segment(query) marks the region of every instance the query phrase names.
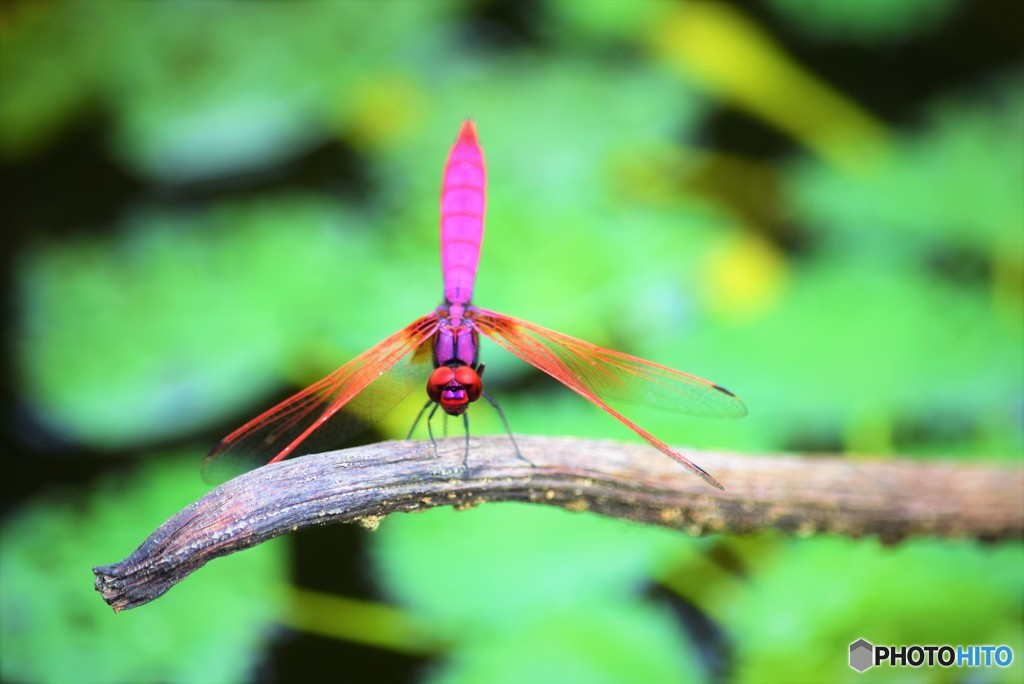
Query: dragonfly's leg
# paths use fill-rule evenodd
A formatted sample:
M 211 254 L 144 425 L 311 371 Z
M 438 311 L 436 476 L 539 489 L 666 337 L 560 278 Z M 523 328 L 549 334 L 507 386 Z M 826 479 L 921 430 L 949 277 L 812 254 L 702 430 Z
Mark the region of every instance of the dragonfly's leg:
M 470 434 L 469 429 L 469 425 L 468 412 L 462 413 L 465 431 L 465 442 L 463 464 L 463 471 L 467 477 L 469 473 L 468 463 L 469 445 L 469 438 Z
M 495 410 L 499 416 L 513 445 L 515 452 L 517 458 L 524 461 L 532 466 L 537 467 L 534 463 L 522 455 L 503 410 L 499 406 L 496 401 L 492 399 L 485 390 L 482 395 Z
M 406 439 L 411 441 L 413 433 L 415 430 L 427 409 L 429 407 L 433 404 L 436 406 L 432 400 L 428 400 L 418 413 L 407 435 Z M 429 420 L 428 422 L 428 430 L 429 428 Z M 433 415 L 432 411 L 431 415 Z
M 436 441 L 433 434 L 432 425 L 432 421 L 439 405 L 435 403 L 427 418 L 427 424 L 428 434 L 434 450 L 435 458 L 439 458 L 439 455 Z

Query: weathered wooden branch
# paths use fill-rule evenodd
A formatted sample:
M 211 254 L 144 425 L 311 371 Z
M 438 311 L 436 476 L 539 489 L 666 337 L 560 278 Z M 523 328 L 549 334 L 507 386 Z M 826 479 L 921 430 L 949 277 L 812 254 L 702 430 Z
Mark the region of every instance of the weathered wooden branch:
M 356 521 L 373 528 L 387 514 L 446 505 L 465 508 L 487 501 L 534 502 L 682 529 L 689 533 L 747 533 L 770 528 L 803 535 L 821 532 L 852 536 L 877 535 L 889 542 L 917 534 L 995 540 L 1024 536 L 1024 467 L 1020 464 L 982 464 L 946 461 L 878 460 L 780 455 L 758 456 L 681 450 L 720 480 L 727 490 L 718 491 L 646 445 L 564 438 L 518 437 L 520 450 L 535 466 L 516 458 L 506 436 L 472 439 L 468 472 L 462 468 L 463 444 L 461 439 L 440 440 L 438 456 L 427 442 L 388 442 L 290 460 L 251 471 L 219 487 L 172 517 L 123 562 L 95 568 L 96 588 L 116 612 L 149 602 L 214 558 L 245 549 L 282 534 L 317 525 Z

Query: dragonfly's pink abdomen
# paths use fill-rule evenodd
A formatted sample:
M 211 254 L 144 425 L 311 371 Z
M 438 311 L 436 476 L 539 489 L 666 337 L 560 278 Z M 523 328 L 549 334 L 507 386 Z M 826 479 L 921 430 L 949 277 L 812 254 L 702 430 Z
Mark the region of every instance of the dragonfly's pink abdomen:
M 466 304 L 471 300 L 482 240 L 485 207 L 486 173 L 483 154 L 477 140 L 475 128 L 471 120 L 467 120 L 463 125 L 457 140 L 451 149 L 444 171 L 441 194 L 441 252 L 445 299 L 452 304 Z

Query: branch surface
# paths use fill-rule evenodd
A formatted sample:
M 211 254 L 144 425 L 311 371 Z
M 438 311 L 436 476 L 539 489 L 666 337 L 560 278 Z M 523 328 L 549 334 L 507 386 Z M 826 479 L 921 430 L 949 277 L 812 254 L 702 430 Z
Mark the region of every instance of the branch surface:
M 645 445 L 568 438 L 516 437 L 521 453 L 535 465 L 517 459 L 507 437 L 484 437 L 471 440 L 468 471 L 462 468 L 464 442 L 460 439 L 439 440 L 437 456 L 429 442 L 392 441 L 298 458 L 259 468 L 221 485 L 168 520 L 123 562 L 94 568 L 96 588 L 116 612 L 152 601 L 207 562 L 286 533 L 318 525 L 356 521 L 372 528 L 387 514 L 450 505 L 463 509 L 488 501 L 533 502 L 681 529 L 693 535 L 720 532 L 743 534 L 771 528 L 804 536 L 819 532 L 856 537 L 873 534 L 889 542 L 920 535 L 995 540 L 1024 537 L 1024 467 L 1020 464 L 981 464 L 958 461 L 862 460 L 835 457 L 757 456 L 680 449 L 682 453 L 717 477 L 727 488 L 721 492 Z

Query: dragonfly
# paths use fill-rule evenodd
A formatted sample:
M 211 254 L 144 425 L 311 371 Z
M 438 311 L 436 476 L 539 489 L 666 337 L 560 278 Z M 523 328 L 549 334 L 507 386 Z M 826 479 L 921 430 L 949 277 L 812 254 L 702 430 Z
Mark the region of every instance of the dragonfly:
M 443 301 L 439 307 L 374 345 L 322 379 L 262 413 L 226 436 L 208 455 L 201 470 L 205 480 L 216 483 L 265 464 L 331 449 L 385 416 L 426 378 L 427 408 L 432 408 L 426 425 L 439 407 L 446 415 L 464 417 L 468 458 L 468 406 L 484 396 L 498 411 L 510 435 L 504 415 L 482 388 L 484 365 L 480 360 L 480 333 L 605 411 L 659 450 L 719 489 L 725 488 L 705 470 L 624 415 L 622 405 L 644 405 L 678 413 L 709 417 L 743 417 L 747 409 L 741 400 L 721 385 L 674 369 L 593 344 L 515 317 L 474 306 L 472 299 L 483 235 L 486 198 L 486 166 L 474 123 L 466 120 L 449 152 L 443 173 L 440 200 L 440 231 Z

